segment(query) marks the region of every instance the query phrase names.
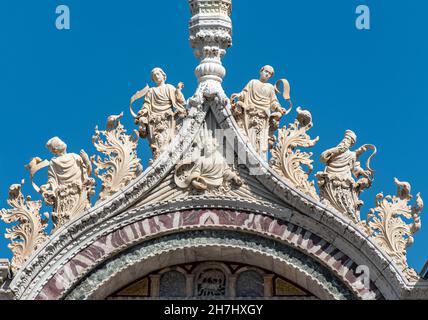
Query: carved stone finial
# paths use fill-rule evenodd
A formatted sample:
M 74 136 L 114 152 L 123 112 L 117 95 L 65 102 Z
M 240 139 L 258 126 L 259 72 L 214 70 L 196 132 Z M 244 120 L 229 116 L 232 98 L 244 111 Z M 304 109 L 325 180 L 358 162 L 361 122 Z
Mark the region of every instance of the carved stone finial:
M 96 167 L 95 174 L 102 182 L 102 188 L 98 199 L 100 203 L 126 186 L 142 172 L 142 167 L 136 151 L 138 144 L 138 133 L 136 130 L 132 136 L 126 134 L 126 130 L 119 120 L 123 117 L 123 113 L 117 116 L 110 116 L 107 122 L 106 131 L 99 131 L 97 126 L 93 139 L 93 143 L 98 152 L 100 152 L 106 156 L 105 158 L 98 156 L 94 156 L 91 158 Z
M 222 64 L 222 59 L 226 53 L 226 50 L 232 46 L 232 22 L 230 18 L 232 10 L 232 0 L 189 0 L 192 17 L 189 24 L 190 40 L 191 47 L 194 49 L 195 56 L 201 61 L 195 71 L 197 77 L 200 85 L 197 91 L 203 91 L 203 94 L 211 97 L 218 96 L 222 99 L 227 99 L 222 88 L 221 84 L 226 74 L 226 70 Z
M 333 207 L 337 210 L 345 215 L 356 223 L 360 223 L 360 209 L 364 203 L 359 197 L 363 190 L 371 187 L 374 176 L 374 172 L 370 167 L 371 161 L 377 152 L 376 148 L 372 145 L 365 145 L 355 151 L 350 151 L 357 141 L 357 136 L 353 131 L 347 130 L 343 141 L 336 147 L 326 151 L 321 156 L 321 160 L 326 166 L 325 171 L 317 174 L 318 183 L 322 202 Z M 367 162 L 367 170 L 362 169 L 359 157 L 369 149 L 373 150 L 373 154 L 369 158 Z M 358 180 L 354 181 L 353 174 Z
M 376 207 L 369 212 L 367 221 L 363 221 L 361 224 L 368 235 L 390 256 L 406 275 L 410 281 L 419 281 L 419 276 L 416 271 L 410 268 L 407 263 L 407 249 L 415 242 L 413 237 L 421 228 L 421 215 L 424 205 L 421 195 L 417 194 L 416 201 L 412 207 L 409 203 L 413 197 L 410 194 L 411 188 L 410 184 L 406 182 L 402 182 L 395 178 L 395 184 L 398 186 L 397 195 L 393 197 L 380 194 L 376 197 Z
M 13 253 L 13 257 L 11 267 L 13 271 L 19 270 L 32 254 L 35 251 L 48 239 L 45 233 L 48 221 L 48 215 L 42 220 L 40 213 L 42 205 L 41 201 L 34 201 L 28 196 L 26 200 L 21 192 L 22 186 L 20 183 L 10 186 L 8 202 L 12 209 L 1 209 L 0 216 L 3 221 L 8 224 L 18 222 L 16 226 L 6 230 L 6 237 L 12 241 L 9 247 Z
M 279 130 L 278 135 L 278 141 L 272 151 L 272 158 L 270 162 L 273 169 L 299 190 L 317 200 L 319 200 L 314 183 L 309 181 L 309 176 L 313 169 L 312 153 L 303 152 L 297 148 L 301 147 L 306 148 L 313 147 L 319 141 L 319 137 L 312 140 L 307 133 L 312 127 L 312 116 L 310 112 L 303 110 L 299 107 L 297 110 L 298 116 L 294 123 Z M 307 173 L 301 166 L 305 166 L 309 169 Z

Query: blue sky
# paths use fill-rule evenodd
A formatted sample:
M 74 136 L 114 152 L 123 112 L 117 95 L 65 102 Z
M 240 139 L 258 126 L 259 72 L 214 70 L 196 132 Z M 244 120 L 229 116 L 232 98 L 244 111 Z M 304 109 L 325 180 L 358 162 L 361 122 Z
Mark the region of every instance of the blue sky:
M 363 200 L 367 203 L 362 212 L 367 212 L 374 204 L 375 195 L 383 190 L 387 194 L 395 194 L 394 177 L 411 182 L 414 191 L 428 196 L 426 161 L 428 154 L 426 143 L 428 64 L 427 22 L 425 16 L 428 4 L 422 1 L 403 1 L 271 0 L 234 0 L 234 47 L 228 51 L 224 61 L 228 71 L 224 86 L 228 94 L 239 92 L 248 81 L 257 76 L 261 65 L 270 64 L 276 68 L 277 78 L 286 77 L 291 83 L 294 103 L 312 111 L 315 126 L 311 134 L 322 138 L 313 150 L 316 161 L 315 173 L 322 169 L 318 159 L 321 152 L 336 145 L 342 138 L 345 130 L 352 129 L 358 134 L 360 144 L 373 143 L 378 147 L 379 152 L 372 165 L 376 171 L 376 180 L 371 190 L 364 193 Z M 44 145 L 50 137 L 59 136 L 68 144 L 70 152 L 78 152 L 82 148 L 94 155 L 91 139 L 96 124 L 104 127 L 107 116 L 126 112 L 130 95 L 150 81 L 149 70 L 159 65 L 168 73 L 168 82 L 175 84 L 182 80 L 186 85 L 184 92 L 188 98 L 193 92 L 197 83 L 193 73 L 197 63 L 189 46 L 187 25 L 190 15 L 186 0 L 145 1 L 141 0 L 105 1 L 98 0 L 22 1 L 2 0 L 0 5 L 0 103 L 3 120 L 0 130 L 0 207 L 6 207 L 8 187 L 26 178 L 25 194 L 33 194 L 24 167 L 34 155 L 45 158 L 50 156 Z M 428 258 L 428 218 L 424 212 L 422 231 L 415 236 L 415 245 L 409 249 L 409 264 L 419 271 Z M 55 9 L 60 4 L 67 4 L 71 11 L 71 31 L 60 31 L 55 28 Z M 355 9 L 362 3 L 371 8 L 371 31 L 358 31 L 355 26 Z M 146 168 L 150 155 L 145 141 L 138 150 Z M 5 241 L 0 238 L 0 257 L 11 257 Z M 129 131 L 135 128 L 127 112 L 125 122 Z M 0 224 L 0 234 L 5 229 L 4 224 Z M 286 120 L 293 121 L 295 113 Z

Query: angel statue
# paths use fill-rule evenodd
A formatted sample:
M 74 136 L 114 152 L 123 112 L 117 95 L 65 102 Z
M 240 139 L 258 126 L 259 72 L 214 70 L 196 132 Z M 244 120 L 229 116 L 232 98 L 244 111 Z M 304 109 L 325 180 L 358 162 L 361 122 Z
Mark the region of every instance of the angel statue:
M 326 151 L 321 156 L 321 162 L 326 165 L 325 171 L 317 174 L 318 183 L 322 202 L 333 207 L 344 214 L 356 223 L 360 223 L 360 210 L 364 203 L 359 197 L 364 190 L 370 188 L 374 179 L 374 171 L 370 166 L 372 160 L 377 153 L 376 147 L 372 145 L 365 145 L 354 151 L 349 150 L 357 143 L 357 136 L 353 131 L 347 130 L 343 141 L 336 147 Z M 367 161 L 367 170 L 363 169 L 359 160 L 361 156 L 370 149 L 374 151 Z M 354 180 L 353 175 L 359 180 Z
M 267 82 L 275 75 L 274 68 L 268 65 L 262 68 L 260 72 L 260 78 L 250 81 L 241 93 L 232 95 L 231 99 L 232 103 L 232 112 L 239 126 L 244 132 L 259 155 L 266 161 L 268 149 L 273 147 L 275 140 L 274 132 L 278 129 L 282 117 L 290 113 L 292 106 L 290 98 L 290 85 L 288 81 L 284 79 L 277 81 L 275 86 Z M 289 104 L 289 109 L 287 110 L 282 107 L 277 97 L 281 83 L 283 84 L 284 88 L 282 96 Z
M 55 228 L 54 232 L 70 220 L 86 211 L 91 207 L 90 198 L 94 193 L 95 181 L 91 176 L 92 172 L 92 167 L 88 155 L 83 149 L 79 155 L 72 153 L 67 153 L 67 146 L 59 137 L 54 137 L 48 141 L 46 147 L 55 156 L 49 161 L 47 160 L 43 161 L 39 158 L 34 158 L 26 167 L 30 172 L 30 178 L 34 189 L 42 195 L 46 204 L 53 207 L 53 211 L 52 216 Z M 34 176 L 36 172 L 48 166 L 48 182 L 39 188 L 34 181 Z
M 151 73 L 151 80 L 156 83 L 156 87 L 151 88 L 147 85 L 144 89 L 138 92 L 131 98 L 130 109 L 137 125 L 139 125 L 139 134 L 142 139 L 148 137 L 155 161 L 167 148 L 179 129 L 177 125 L 179 121 L 187 116 L 187 111 L 185 107 L 185 99 L 181 90 L 185 87 L 181 81 L 175 89 L 171 84 L 166 84 L 167 77 L 165 72 L 159 68 L 154 68 Z M 132 108 L 133 103 L 144 97 L 144 103 L 137 115 Z

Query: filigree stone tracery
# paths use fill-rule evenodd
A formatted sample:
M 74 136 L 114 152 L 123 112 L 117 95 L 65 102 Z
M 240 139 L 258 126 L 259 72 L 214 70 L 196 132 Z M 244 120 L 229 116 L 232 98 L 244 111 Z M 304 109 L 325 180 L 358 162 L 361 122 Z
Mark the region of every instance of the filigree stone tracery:
M 45 219 L 41 219 L 40 210 L 42 206 L 42 201 L 33 201 L 30 196 L 25 199 L 21 191 L 23 185 L 17 184 L 11 186 L 9 190 L 9 195 L 8 204 L 13 208 L 9 209 L 2 209 L 0 212 L 1 219 L 7 224 L 18 222 L 18 225 L 6 230 L 6 238 L 11 240 L 9 247 L 13 253 L 13 257 L 11 266 L 13 271 L 19 270 L 32 254 L 36 250 L 45 242 L 48 238 L 45 232 L 47 226 L 49 215 L 45 214 Z
M 385 196 L 381 193 L 376 196 L 376 207 L 369 212 L 367 220 L 362 222 L 361 225 L 366 232 L 394 261 L 402 270 L 406 275 L 410 281 L 418 281 L 420 278 L 416 271 L 408 267 L 407 260 L 407 248 L 411 246 L 414 242 L 413 236 L 421 229 L 421 214 L 424 204 L 420 194 L 417 194 L 415 203 L 412 207 L 409 203 L 412 200 L 410 183 L 402 182 L 395 178 L 395 183 L 398 189 L 396 196 Z M 408 223 L 405 221 L 412 221 Z
M 99 202 L 102 202 L 126 186 L 138 176 L 142 171 L 142 166 L 137 155 L 138 137 L 138 132 L 134 131 L 133 135 L 128 135 L 126 130 L 120 121 L 123 116 L 123 112 L 118 116 L 110 116 L 107 123 L 106 131 L 99 131 L 97 126 L 93 139 L 93 143 L 98 152 L 100 152 L 106 156 L 104 159 L 99 156 L 93 156 L 92 160 L 96 167 L 94 171 L 95 175 L 102 181 L 102 188 L 99 197 Z
M 371 187 L 374 176 L 374 171 L 370 166 L 371 161 L 377 152 L 376 148 L 372 145 L 364 145 L 354 152 L 349 149 L 356 144 L 357 138 L 356 134 L 348 129 L 345 134 L 343 141 L 336 147 L 326 151 L 321 155 L 321 162 L 327 165 L 324 172 L 319 172 L 317 176 L 321 199 L 324 204 L 331 206 L 351 219 L 356 223 L 361 222 L 360 214 L 360 210 L 364 203 L 359 197 L 363 190 Z M 367 162 L 367 170 L 363 169 L 359 160 L 360 156 L 365 153 L 368 149 L 372 149 L 373 153 L 369 158 Z M 358 180 L 354 181 L 353 174 Z
M 314 182 L 308 180 L 313 168 L 312 153 L 303 152 L 297 148 L 301 147 L 306 148 L 313 147 L 319 141 L 319 137 L 312 140 L 307 133 L 313 126 L 311 113 L 303 110 L 299 107 L 297 110 L 298 114 L 297 119 L 287 127 L 284 127 L 278 131 L 278 141 L 272 152 L 272 157 L 270 162 L 273 169 L 299 190 L 317 200 L 319 200 L 315 187 Z M 306 166 L 308 169 L 307 173 L 301 166 Z

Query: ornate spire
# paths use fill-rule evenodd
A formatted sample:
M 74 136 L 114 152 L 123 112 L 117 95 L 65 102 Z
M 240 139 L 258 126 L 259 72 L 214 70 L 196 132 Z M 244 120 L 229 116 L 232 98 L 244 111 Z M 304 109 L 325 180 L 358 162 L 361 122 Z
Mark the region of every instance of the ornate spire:
M 232 9 L 232 0 L 189 0 L 192 16 L 189 29 L 190 33 L 190 43 L 195 52 L 195 56 L 201 61 L 195 72 L 200 83 L 207 81 L 212 81 L 221 83 L 226 74 L 226 71 L 222 64 L 221 59 L 226 54 L 226 49 L 232 46 L 232 22 L 230 18 Z

